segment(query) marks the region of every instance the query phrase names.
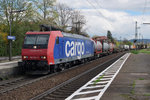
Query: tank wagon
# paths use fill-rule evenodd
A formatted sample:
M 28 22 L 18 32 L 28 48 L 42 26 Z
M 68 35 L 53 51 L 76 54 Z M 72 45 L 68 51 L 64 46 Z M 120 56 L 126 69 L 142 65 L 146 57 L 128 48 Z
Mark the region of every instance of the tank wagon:
M 94 52 L 95 56 L 99 57 L 100 56 L 106 54 L 110 54 L 108 53 L 112 52 L 113 48 L 112 43 L 108 43 L 108 40 L 106 36 L 97 36 L 93 38 L 92 38 L 94 42 L 95 46 L 95 48 Z M 110 47 L 111 44 L 111 49 Z

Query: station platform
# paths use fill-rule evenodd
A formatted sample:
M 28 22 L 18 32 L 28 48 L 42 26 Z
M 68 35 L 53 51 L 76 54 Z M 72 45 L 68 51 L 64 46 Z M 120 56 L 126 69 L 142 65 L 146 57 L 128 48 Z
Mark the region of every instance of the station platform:
M 0 63 L 5 62 L 9 62 L 9 57 L 0 57 Z M 21 59 L 21 56 L 15 56 L 11 57 L 12 61 L 19 59 Z
M 150 100 L 150 55 L 148 54 L 141 53 L 139 54 L 131 54 L 127 60 L 118 74 L 111 84 L 108 88 L 103 95 L 100 100 Z
M 20 59 L 18 60 L 17 58 L 16 60 L 10 61 L 5 61 L 0 63 L 0 77 L 8 77 L 12 75 L 17 75 L 19 70 L 18 69 L 18 61 L 20 61 Z

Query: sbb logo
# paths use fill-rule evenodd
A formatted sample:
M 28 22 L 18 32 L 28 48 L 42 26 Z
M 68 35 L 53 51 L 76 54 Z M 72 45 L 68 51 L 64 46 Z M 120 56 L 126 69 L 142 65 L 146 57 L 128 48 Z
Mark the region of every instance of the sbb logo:
M 72 42 L 68 41 L 67 40 L 65 47 L 65 52 L 67 57 L 72 56 L 78 56 L 79 60 L 81 57 L 82 54 L 83 56 L 85 49 L 84 42 L 78 42 L 70 41 Z

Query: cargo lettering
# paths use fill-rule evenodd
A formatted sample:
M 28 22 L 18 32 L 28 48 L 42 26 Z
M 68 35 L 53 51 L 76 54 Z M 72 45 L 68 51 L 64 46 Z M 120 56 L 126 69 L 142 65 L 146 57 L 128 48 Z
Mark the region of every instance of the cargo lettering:
M 83 56 L 85 49 L 84 42 L 78 42 L 70 41 L 72 42 L 68 41 L 67 40 L 65 47 L 65 52 L 67 57 L 72 56 L 78 56 L 79 60 L 81 57 L 82 54 Z

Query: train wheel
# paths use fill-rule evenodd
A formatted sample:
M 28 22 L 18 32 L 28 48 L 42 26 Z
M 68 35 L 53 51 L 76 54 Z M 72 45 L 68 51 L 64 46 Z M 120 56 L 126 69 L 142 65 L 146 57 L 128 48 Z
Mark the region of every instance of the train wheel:
M 50 73 L 54 73 L 58 71 L 58 65 L 53 65 L 55 66 L 50 66 Z
M 58 71 L 62 71 L 65 70 L 65 65 L 61 64 L 58 66 Z

